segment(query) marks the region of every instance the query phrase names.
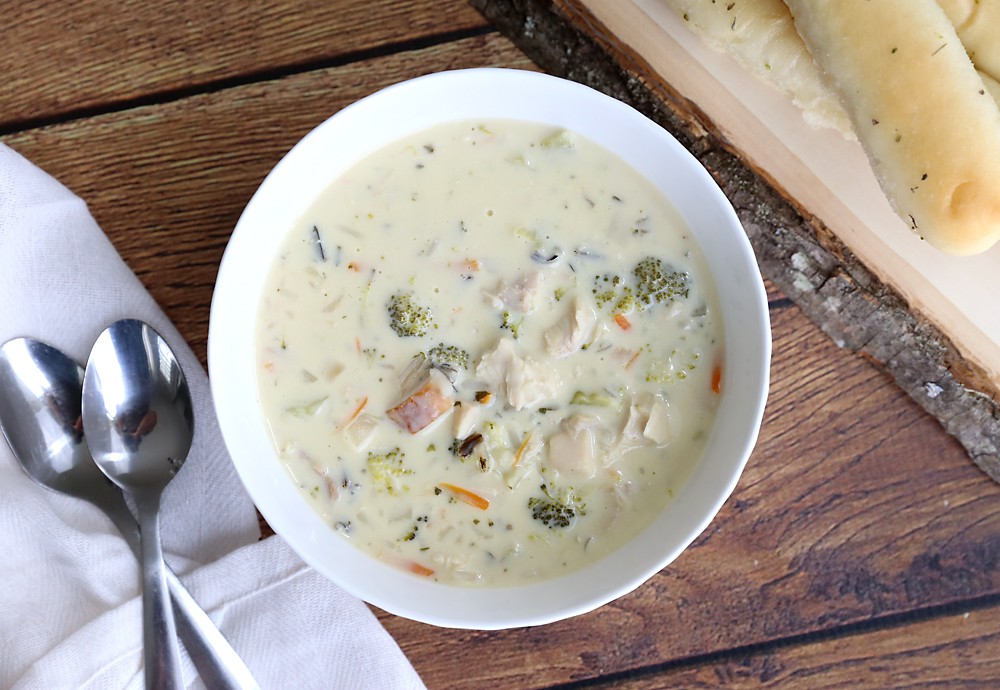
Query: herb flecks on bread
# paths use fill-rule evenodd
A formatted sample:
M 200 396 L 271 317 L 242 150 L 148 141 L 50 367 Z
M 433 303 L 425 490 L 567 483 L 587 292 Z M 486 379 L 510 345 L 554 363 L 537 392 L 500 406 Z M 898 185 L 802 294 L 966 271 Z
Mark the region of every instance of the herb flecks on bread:
M 1000 109 L 970 60 L 946 14 L 934 0 L 787 0 L 797 29 L 821 71 L 825 83 L 839 97 L 870 160 L 874 173 L 898 215 L 918 234 L 943 252 L 962 256 L 983 251 L 1000 239 Z

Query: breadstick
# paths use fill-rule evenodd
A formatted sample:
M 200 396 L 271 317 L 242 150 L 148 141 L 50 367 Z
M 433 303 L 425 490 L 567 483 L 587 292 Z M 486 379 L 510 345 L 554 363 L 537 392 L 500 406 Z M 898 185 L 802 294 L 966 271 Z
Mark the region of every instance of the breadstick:
M 838 95 L 869 158 L 875 175 L 898 215 L 925 240 L 946 253 L 964 255 L 984 251 L 1000 238 L 1000 110 L 968 57 L 948 17 L 934 0 L 786 0 L 798 31 L 820 69 L 825 83 Z
M 822 85 L 818 71 L 802 40 L 797 34 L 789 11 L 783 0 L 717 0 L 667 0 L 673 11 L 714 49 L 729 53 L 745 68 L 790 95 L 794 103 L 804 111 L 804 117 L 810 125 L 836 128 L 853 140 L 851 124 L 835 96 Z
M 992 94 L 995 101 L 1000 105 L 1000 82 L 986 73 L 979 70 L 979 74 L 983 81 L 988 91 Z
M 994 80 L 1000 80 L 1000 0 L 937 0 L 953 25 L 970 58 L 979 70 L 986 73 Z

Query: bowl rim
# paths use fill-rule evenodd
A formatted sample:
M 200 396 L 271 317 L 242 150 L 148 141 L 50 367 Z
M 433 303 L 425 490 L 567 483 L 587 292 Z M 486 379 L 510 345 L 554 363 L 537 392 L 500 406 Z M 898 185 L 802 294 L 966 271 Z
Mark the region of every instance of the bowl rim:
M 766 295 L 752 247 L 731 205 L 705 168 L 666 131 L 626 104 L 577 83 L 535 72 L 490 68 L 435 73 L 395 84 L 344 107 L 301 139 L 268 174 L 242 212 L 221 261 L 211 307 L 208 350 L 211 391 L 222 435 L 243 485 L 268 523 L 307 563 L 349 593 L 391 613 L 435 626 L 489 630 L 543 624 L 585 613 L 629 593 L 671 562 L 704 531 L 733 491 L 757 440 L 768 391 L 771 339 Z M 735 272 L 745 304 L 739 310 L 721 300 L 726 337 L 725 382 L 716 422 L 705 454 L 670 505 L 641 534 L 605 558 L 578 571 L 538 583 L 509 587 L 469 589 L 420 580 L 374 559 L 336 535 L 300 497 L 298 507 L 289 504 L 289 490 L 294 490 L 269 442 L 259 445 L 266 422 L 257 405 L 252 338 L 260 294 L 245 285 L 262 283 L 273 253 L 261 258 L 260 243 L 278 244 L 285 232 L 267 234 L 276 221 L 286 228 L 304 211 L 304 199 L 315 196 L 363 156 L 434 123 L 478 118 L 539 121 L 576 131 L 622 157 L 657 184 L 682 214 L 699 240 L 718 287 L 720 273 Z M 719 227 L 695 227 L 676 196 L 689 187 L 700 195 L 704 209 L 691 208 Z M 321 183 L 303 179 L 303 173 L 332 154 L 343 154 Z M 627 577 L 618 575 L 614 562 L 619 554 L 637 563 Z M 671 539 L 656 556 L 639 552 L 660 544 L 665 532 Z M 710 488 L 709 497 L 696 502 L 691 486 Z M 714 474 L 707 471 L 709 449 L 727 456 L 711 463 Z M 660 178 L 674 180 L 679 187 L 664 190 Z M 720 432 L 724 412 L 736 422 Z M 550 606 L 532 609 L 524 602 L 551 602 Z M 706 246 L 705 240 L 720 234 L 725 241 Z M 730 346 L 734 332 L 741 333 L 739 349 Z M 406 590 L 411 601 L 400 601 L 398 591 Z M 372 563 L 354 563 L 352 552 Z M 600 129 L 610 121 L 621 126 Z M 360 129 L 371 139 L 355 136 Z M 402 124 L 398 112 L 408 113 Z

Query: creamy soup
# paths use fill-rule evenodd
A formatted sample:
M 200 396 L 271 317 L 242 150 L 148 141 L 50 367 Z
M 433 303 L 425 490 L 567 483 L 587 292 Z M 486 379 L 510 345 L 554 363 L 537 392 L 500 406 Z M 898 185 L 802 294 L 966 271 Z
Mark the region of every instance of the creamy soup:
M 387 146 L 357 164 L 335 182 L 289 232 L 268 276 L 259 311 L 256 357 L 260 405 L 288 475 L 322 519 L 362 551 L 415 575 L 457 585 L 509 586 L 560 576 L 606 556 L 641 531 L 677 493 L 697 463 L 712 428 L 722 380 L 723 337 L 720 308 L 703 254 L 677 211 L 651 183 L 613 154 L 573 133 L 534 123 L 501 120 L 447 123 Z

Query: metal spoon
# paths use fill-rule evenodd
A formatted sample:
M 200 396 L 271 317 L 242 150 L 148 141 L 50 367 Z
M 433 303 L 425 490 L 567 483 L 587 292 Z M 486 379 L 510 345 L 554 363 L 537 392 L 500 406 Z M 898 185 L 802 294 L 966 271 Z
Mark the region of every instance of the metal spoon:
M 0 427 L 19 463 L 31 478 L 46 488 L 88 501 L 107 514 L 137 557 L 141 555 L 138 525 L 127 507 L 120 491 L 95 465 L 84 437 L 80 412 L 84 369 L 61 351 L 37 340 L 18 337 L 0 346 Z M 173 573 L 168 570 L 166 576 L 180 635 L 193 662 L 207 687 L 228 690 L 260 690 L 248 668 Z
M 158 520 L 161 494 L 182 466 L 191 445 L 194 429 L 191 399 L 183 372 L 166 343 L 152 328 L 137 320 L 122 320 L 110 325 L 98 338 L 91 352 L 83 380 L 82 419 L 89 447 L 97 465 L 113 482 L 132 495 L 137 510 L 142 549 L 145 677 L 147 689 L 179 690 L 183 688 L 174 619 L 168 602 Z

